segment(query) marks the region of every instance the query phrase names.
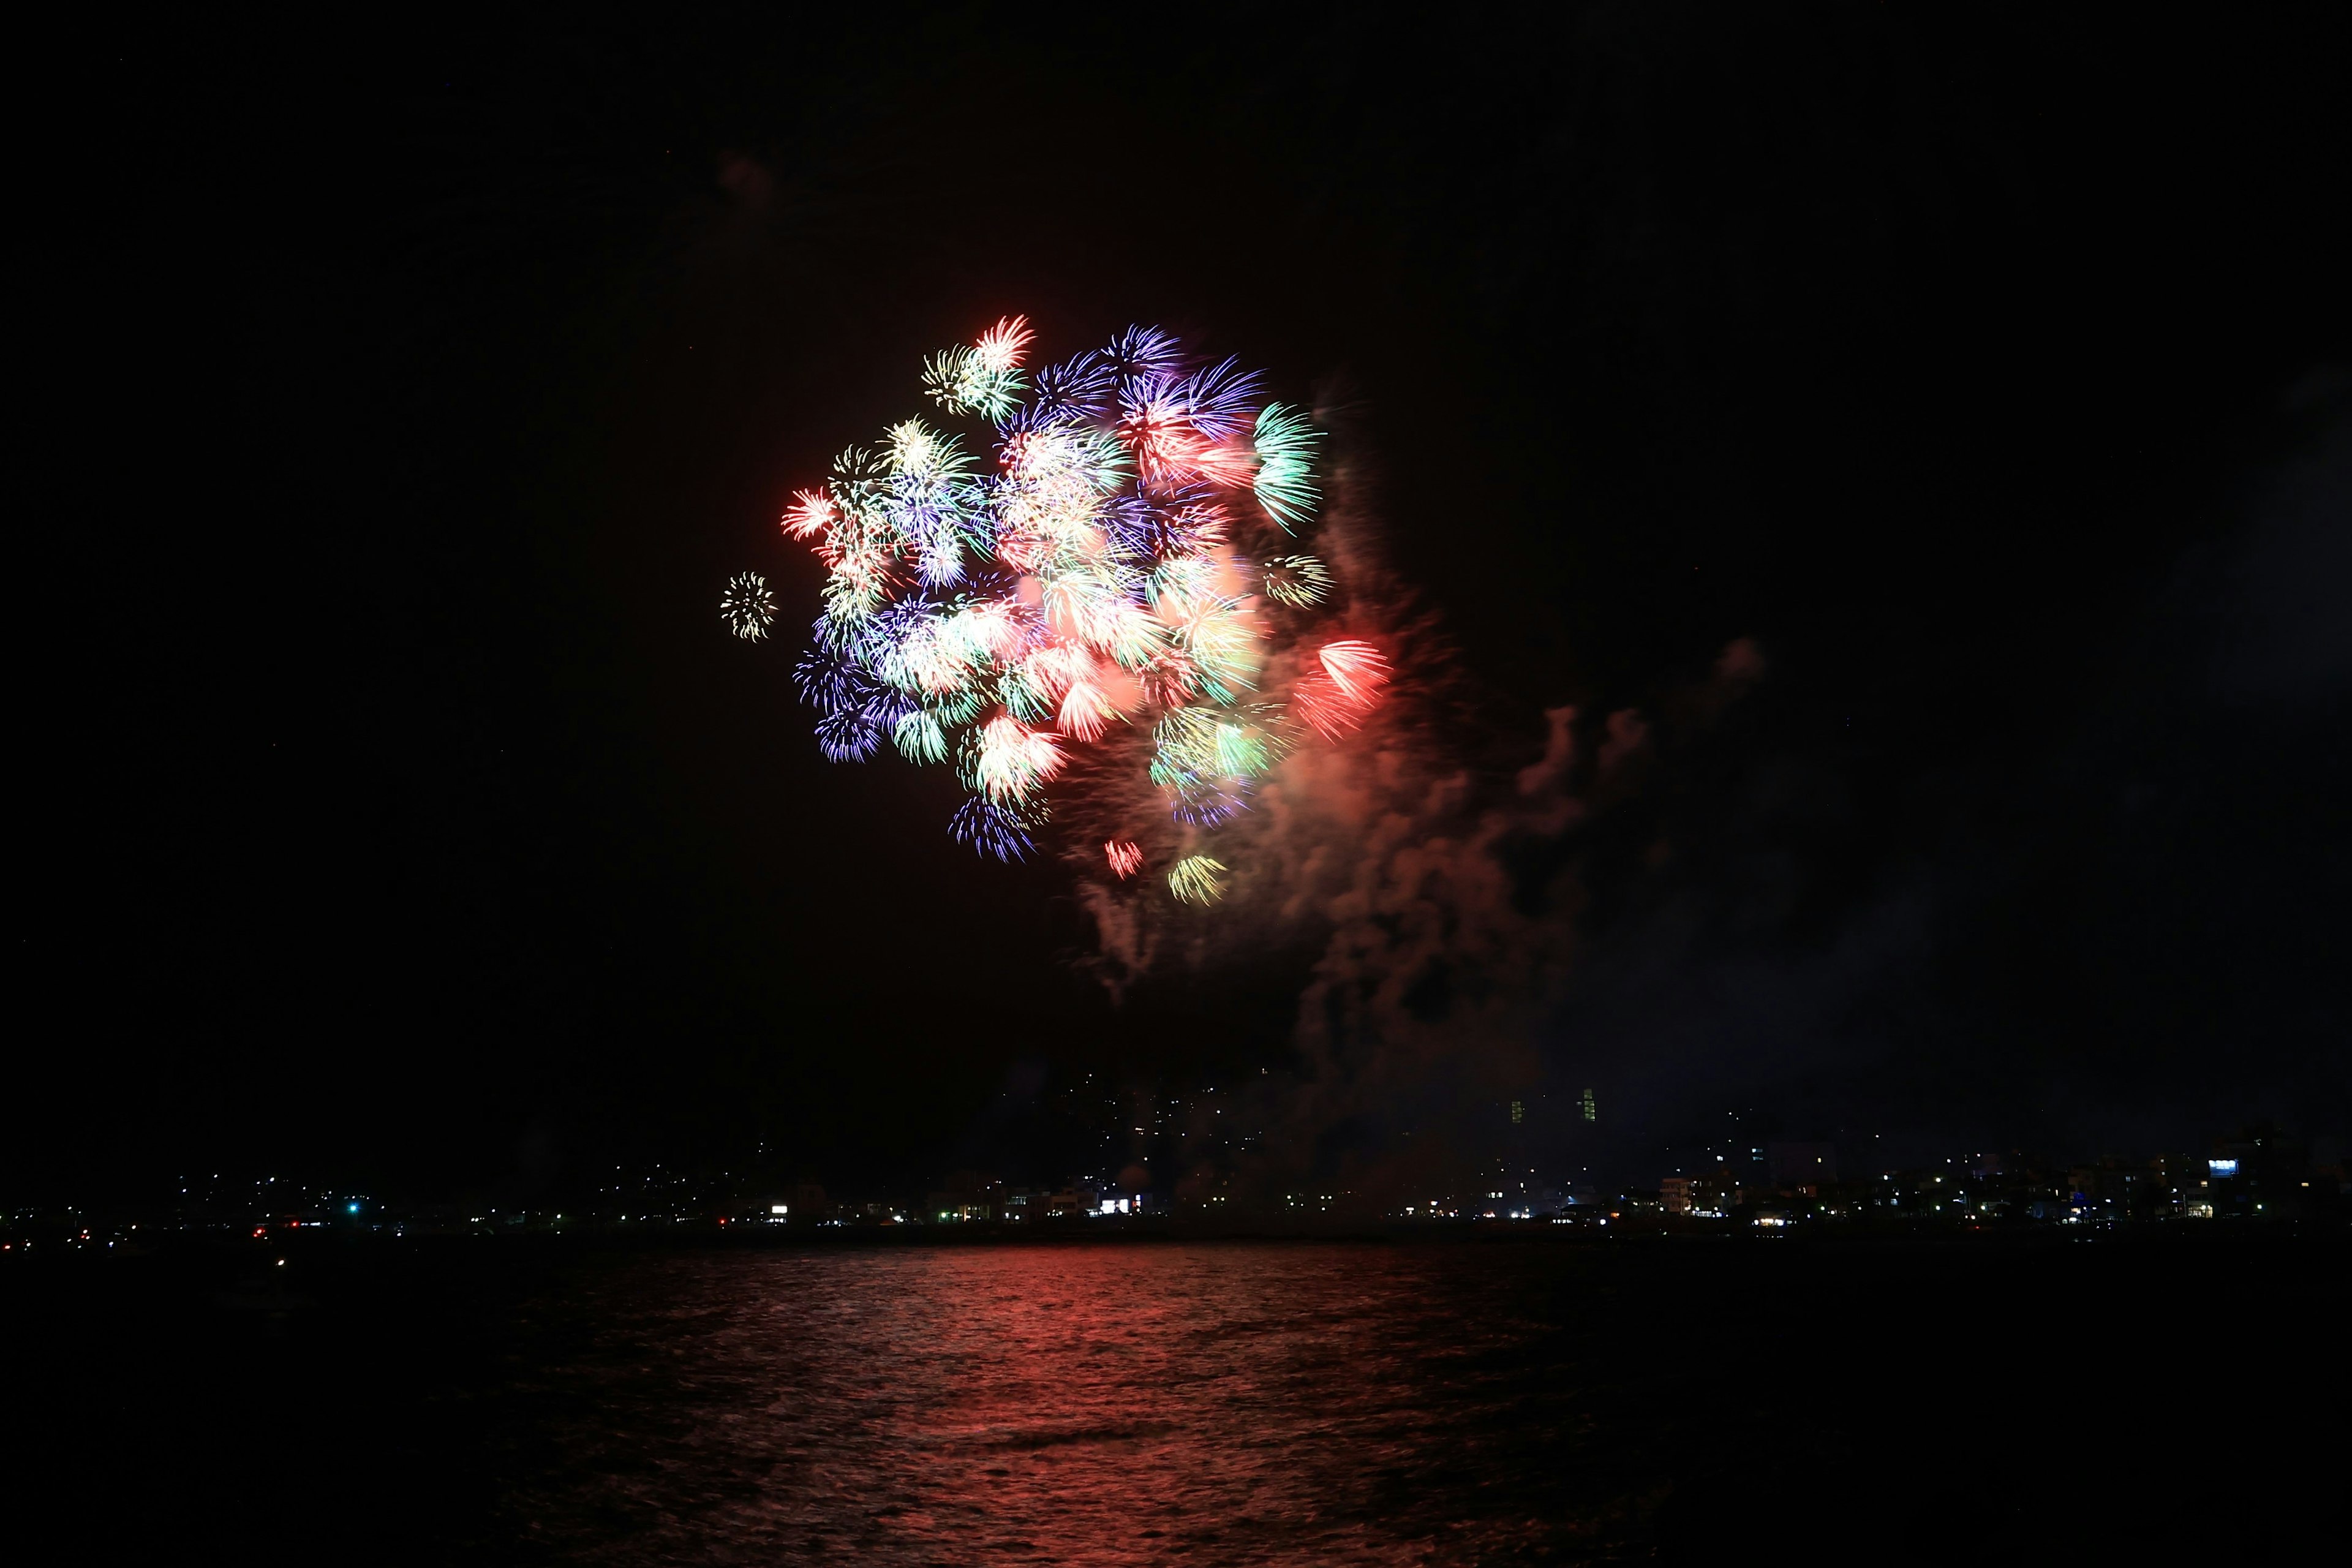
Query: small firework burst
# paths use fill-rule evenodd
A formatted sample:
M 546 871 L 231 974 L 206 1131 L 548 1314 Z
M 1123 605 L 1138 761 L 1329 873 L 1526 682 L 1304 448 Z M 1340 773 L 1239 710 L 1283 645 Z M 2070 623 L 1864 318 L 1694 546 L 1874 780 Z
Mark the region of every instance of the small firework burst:
M 1344 639 L 1325 645 L 1316 655 L 1317 672 L 1297 682 L 1292 689 L 1292 709 L 1304 722 L 1329 740 L 1337 740 L 1361 723 L 1380 700 L 1391 679 L 1387 661 L 1370 644 L 1356 639 Z
M 774 597 L 761 575 L 745 571 L 730 578 L 720 600 L 721 616 L 732 634 L 750 642 L 764 638 L 776 611 Z
M 1000 802 L 975 795 L 965 799 L 950 819 L 950 836 L 978 851 L 1008 862 L 1025 859 L 1034 847 L 1034 835 L 1045 819 L 1042 802 Z
M 1295 554 L 1274 557 L 1265 563 L 1264 574 L 1265 591 L 1269 597 L 1296 608 L 1307 608 L 1322 603 L 1328 595 L 1333 583 L 1328 569 L 1313 555 Z
M 1178 861 L 1168 873 L 1168 884 L 1172 894 L 1181 900 L 1205 905 L 1215 901 L 1223 893 L 1224 886 L 1222 875 L 1227 868 L 1223 863 L 1208 856 L 1195 854 Z
M 1257 498 L 1268 512 L 1286 531 L 1293 531 L 1313 514 L 1319 494 L 1313 475 L 1313 458 L 1320 437 L 1300 413 L 1271 403 L 1257 416 L 1255 445 L 1260 463 L 1253 484 Z

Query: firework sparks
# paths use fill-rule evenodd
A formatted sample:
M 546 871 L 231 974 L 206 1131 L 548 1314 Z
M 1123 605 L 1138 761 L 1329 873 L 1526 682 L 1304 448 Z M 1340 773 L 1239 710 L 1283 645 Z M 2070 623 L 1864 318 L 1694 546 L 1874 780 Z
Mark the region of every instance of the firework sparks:
M 1008 861 L 1032 854 L 1051 816 L 1075 804 L 1080 822 L 1135 824 L 1102 842 L 1103 865 L 1122 882 L 1158 864 L 1172 898 L 1205 905 L 1223 896 L 1228 868 L 1198 843 L 1246 807 L 1262 780 L 1299 744 L 1335 741 L 1363 723 L 1391 679 L 1382 654 L 1361 640 L 1317 640 L 1316 613 L 1340 593 L 1331 571 L 1297 541 L 1316 521 L 1319 434 L 1302 412 L 1261 400 L 1261 377 L 1230 359 L 1206 364 L 1158 328 L 1130 328 L 1102 351 L 1033 368 L 1029 322 L 1014 316 L 925 363 L 921 384 L 943 415 L 987 422 L 992 470 L 957 433 L 908 418 L 837 459 L 828 486 L 796 492 L 780 524 L 786 537 L 811 546 L 826 573 L 814 644 L 794 673 L 828 758 L 863 761 L 887 745 L 914 763 L 952 766 L 970 793 L 949 826 L 954 839 Z M 738 636 L 761 637 L 774 608 L 764 582 L 748 573 L 731 582 L 722 607 Z
M 1313 477 L 1312 460 L 1318 436 L 1302 415 L 1277 405 L 1269 405 L 1257 417 L 1255 447 L 1261 460 L 1254 486 L 1258 500 L 1285 529 L 1295 529 L 1310 517 L 1319 496 Z
M 745 571 L 730 579 L 720 598 L 720 613 L 730 632 L 744 640 L 756 641 L 764 638 L 776 613 L 776 603 L 762 576 Z
M 1296 554 L 1275 557 L 1265 563 L 1264 574 L 1265 590 L 1268 597 L 1297 608 L 1307 608 L 1321 604 L 1329 596 L 1332 584 L 1330 574 L 1321 562 L 1310 555 Z
M 1370 644 L 1350 638 L 1326 644 L 1316 655 L 1317 671 L 1297 683 L 1293 689 L 1293 706 L 1300 720 L 1328 739 L 1335 740 L 1361 724 L 1381 698 L 1390 679 L 1386 659 Z
M 1184 901 L 1206 905 L 1213 902 L 1222 896 L 1224 887 L 1221 875 L 1228 869 L 1220 861 L 1204 855 L 1193 855 L 1178 861 L 1168 873 L 1168 884 L 1172 894 Z

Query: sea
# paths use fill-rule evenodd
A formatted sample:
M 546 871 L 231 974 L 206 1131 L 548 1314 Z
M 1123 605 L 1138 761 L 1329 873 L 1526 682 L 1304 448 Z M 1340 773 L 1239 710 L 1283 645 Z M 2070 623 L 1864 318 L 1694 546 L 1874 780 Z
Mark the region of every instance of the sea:
M 2348 1268 L 2341 1241 L 1612 1239 L 1503 1237 L 1412 1239 L 607 1246 L 552 1239 L 367 1238 L 174 1251 L 0 1268 L 16 1478 L 7 1526 L 65 1561 L 199 1559 L 334 1563 L 1433 1564 L 1809 1560 L 1875 1563 L 2053 1562 L 2125 1551 L 2154 1562 L 2319 1562 L 2306 1543 L 2342 1521 Z

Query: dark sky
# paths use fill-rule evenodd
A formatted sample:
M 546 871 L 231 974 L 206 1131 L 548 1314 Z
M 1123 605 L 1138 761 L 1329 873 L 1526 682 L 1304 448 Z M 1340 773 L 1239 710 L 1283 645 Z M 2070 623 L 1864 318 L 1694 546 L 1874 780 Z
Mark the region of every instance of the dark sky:
M 1549 919 L 1576 955 L 1528 1034 L 1549 1089 L 1600 1083 L 1645 1147 L 1734 1105 L 1768 1104 L 1781 1122 L 2126 1147 L 2200 1137 L 2247 1114 L 2346 1129 L 2352 836 L 2352 360 L 2342 38 L 2240 20 L 2112 26 L 2017 5 L 1921 19 L 1880 7 L 1585 5 L 1385 25 L 1366 13 L 1272 30 L 1251 11 L 1013 23 L 997 8 L 439 34 L 194 27 L 60 46 L 45 174 L 18 197 L 33 263 L 16 664 L 25 710 L 6 1183 L 47 1194 L 194 1166 L 285 1166 L 424 1191 L 620 1157 L 730 1155 L 759 1136 L 840 1181 L 940 1163 L 1019 1063 L 1179 1084 L 1288 1064 L 1314 931 L 1152 977 L 1117 1008 L 1083 965 L 1094 935 L 1059 868 L 982 865 L 943 837 L 952 784 L 892 763 L 824 764 L 787 679 L 817 574 L 774 537 L 773 514 L 842 446 L 909 410 L 919 356 L 1019 310 L 1060 351 L 1159 320 L 1336 409 L 1395 567 L 1450 642 L 1462 764 L 1501 780 L 1542 751 L 1548 709 L 1574 704 L 1586 755 L 1621 711 L 1650 726 L 1643 773 L 1596 796 L 1590 828 L 1511 851 L 1575 881 Z M 747 566 L 777 582 L 787 646 L 746 650 L 717 625 L 718 585 Z M 1704 707 L 1709 669 L 1743 637 L 1766 672 L 1729 712 Z

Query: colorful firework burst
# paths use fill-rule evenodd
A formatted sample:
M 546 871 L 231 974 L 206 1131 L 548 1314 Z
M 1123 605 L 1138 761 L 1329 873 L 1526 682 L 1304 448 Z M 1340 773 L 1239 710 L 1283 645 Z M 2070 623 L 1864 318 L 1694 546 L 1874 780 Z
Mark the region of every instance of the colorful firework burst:
M 949 825 L 951 837 L 1004 859 L 1026 857 L 1058 811 L 1080 821 L 1113 876 L 1126 882 L 1154 865 L 1173 898 L 1204 905 L 1223 896 L 1230 868 L 1210 852 L 1217 828 L 1244 809 L 1269 772 L 1299 745 L 1339 740 L 1381 701 L 1391 675 L 1380 650 L 1318 623 L 1339 591 L 1331 571 L 1299 546 L 1321 500 L 1315 464 L 1322 437 L 1302 412 L 1260 398 L 1261 377 L 1230 359 L 1207 364 L 1158 328 L 1130 328 L 1106 348 L 1031 371 L 1027 321 L 1011 317 L 925 365 L 922 384 L 944 415 L 988 422 L 992 468 L 977 459 L 962 436 L 908 418 L 837 459 L 828 486 L 798 491 L 782 521 L 786 536 L 811 545 L 827 572 L 813 647 L 795 671 L 827 757 L 863 761 L 888 744 L 914 763 L 951 766 L 971 794 Z M 742 574 L 722 605 L 738 636 L 762 636 L 773 604 L 757 575 Z

